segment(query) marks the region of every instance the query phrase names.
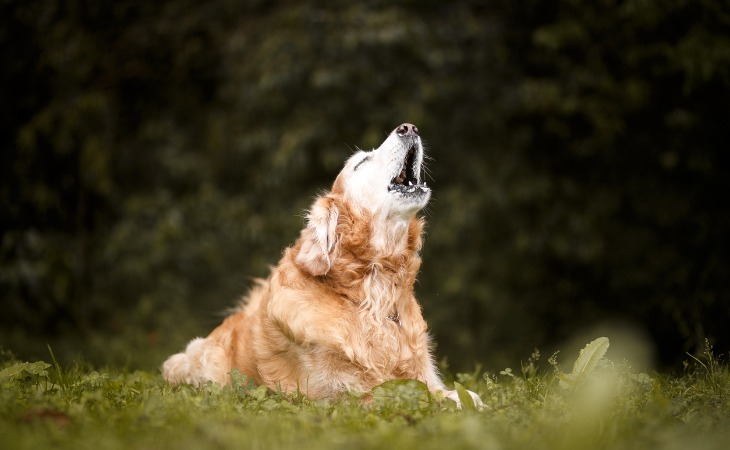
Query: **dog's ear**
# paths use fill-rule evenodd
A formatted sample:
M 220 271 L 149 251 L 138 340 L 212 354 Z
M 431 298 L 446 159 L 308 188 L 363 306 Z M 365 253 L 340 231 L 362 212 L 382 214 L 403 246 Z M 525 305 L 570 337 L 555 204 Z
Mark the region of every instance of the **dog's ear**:
M 307 217 L 307 226 L 301 233 L 301 245 L 296 256 L 296 263 L 303 269 L 316 276 L 325 275 L 331 268 L 337 242 L 337 227 L 339 212 L 334 200 L 329 197 L 321 197 L 314 204 Z

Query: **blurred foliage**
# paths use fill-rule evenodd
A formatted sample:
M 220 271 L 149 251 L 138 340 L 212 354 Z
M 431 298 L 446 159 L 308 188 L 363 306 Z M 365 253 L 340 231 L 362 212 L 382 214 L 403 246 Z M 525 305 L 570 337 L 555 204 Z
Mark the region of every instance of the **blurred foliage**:
M 721 348 L 730 346 L 728 203 L 722 199 L 730 184 L 725 139 L 730 91 L 730 8 L 726 2 L 697 0 L 386 2 L 207 1 L 111 2 L 43 0 L 23 2 L 0 0 L 0 146 L 0 295 L 4 312 L 0 320 L 0 340 L 22 355 L 43 357 L 50 341 L 60 356 L 82 351 L 88 359 L 152 367 L 195 334 L 205 334 L 250 283 L 250 277 L 263 276 L 302 227 L 302 213 L 317 193 L 327 188 L 353 149 L 376 147 L 393 127 L 406 120 L 417 124 L 427 142 L 435 196 L 426 213 L 429 224 L 417 292 L 439 345 L 437 353 L 462 366 L 478 359 L 493 368 L 538 345 L 544 349 L 580 330 L 611 319 L 645 326 L 664 364 L 672 364 L 709 337 Z

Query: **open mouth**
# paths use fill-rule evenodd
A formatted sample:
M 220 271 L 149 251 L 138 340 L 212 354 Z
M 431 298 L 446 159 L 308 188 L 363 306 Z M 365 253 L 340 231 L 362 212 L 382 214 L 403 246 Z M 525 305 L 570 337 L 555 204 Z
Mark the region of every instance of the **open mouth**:
M 392 179 L 388 189 L 390 191 L 396 191 L 402 193 L 412 193 L 417 191 L 422 192 L 428 189 L 425 183 L 420 185 L 420 178 L 417 165 L 417 156 L 418 148 L 414 145 L 409 148 L 403 162 L 400 172 Z

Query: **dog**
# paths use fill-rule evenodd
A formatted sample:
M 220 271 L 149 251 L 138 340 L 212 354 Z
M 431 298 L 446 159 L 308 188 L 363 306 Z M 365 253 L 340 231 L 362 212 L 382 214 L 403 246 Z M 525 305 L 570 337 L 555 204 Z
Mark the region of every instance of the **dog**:
M 413 289 L 421 261 L 420 254 L 424 220 L 416 215 L 429 201 L 432 191 L 422 179 L 424 149 L 416 126 L 405 123 L 395 128 L 377 150 L 357 152 L 349 158 L 328 192 L 316 199 L 307 215 L 307 223 L 295 244 L 284 251 L 282 258 L 266 280 L 258 280 L 236 311 L 206 337 L 193 339 L 183 352 L 169 357 L 162 367 L 163 376 L 171 384 L 187 383 L 198 386 L 211 380 L 222 385 L 229 382 L 229 372 L 235 369 L 257 384 L 288 392 L 299 392 L 312 399 L 334 397 L 346 392 L 366 393 L 379 384 L 392 379 L 414 379 L 422 381 L 439 398 L 449 398 L 461 406 L 457 392 L 446 388 L 439 376 L 430 349 L 429 334 Z M 476 405 L 483 406 L 478 394 L 468 391 Z

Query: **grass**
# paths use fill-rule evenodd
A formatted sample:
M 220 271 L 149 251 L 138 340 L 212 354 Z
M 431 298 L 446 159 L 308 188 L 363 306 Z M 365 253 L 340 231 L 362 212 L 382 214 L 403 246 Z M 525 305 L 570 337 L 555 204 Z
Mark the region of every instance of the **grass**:
M 68 448 L 73 449 L 239 448 L 270 449 L 386 448 L 391 449 L 496 448 L 565 449 L 730 448 L 730 376 L 727 365 L 713 355 L 711 348 L 690 360 L 682 376 L 636 373 L 628 364 L 609 361 L 604 356 L 608 341 L 600 338 L 586 345 L 569 374 L 559 370 L 554 354 L 545 370 L 539 368 L 539 353 L 534 353 L 516 374 L 508 368 L 497 374 L 457 374 L 455 382 L 479 393 L 487 408 L 479 413 L 467 407 L 458 411 L 452 402 L 435 399 L 420 382 L 401 380 L 386 383 L 364 396 L 350 395 L 330 401 L 311 401 L 299 395 L 285 395 L 246 383 L 245 378 L 234 373 L 234 383 L 223 388 L 212 384 L 198 389 L 188 386 L 172 387 L 163 382 L 159 374 L 141 371 L 129 372 L 116 369 L 94 370 L 80 362 L 65 369 L 53 361 L 21 362 L 7 357 L 0 370 L 0 449 Z

